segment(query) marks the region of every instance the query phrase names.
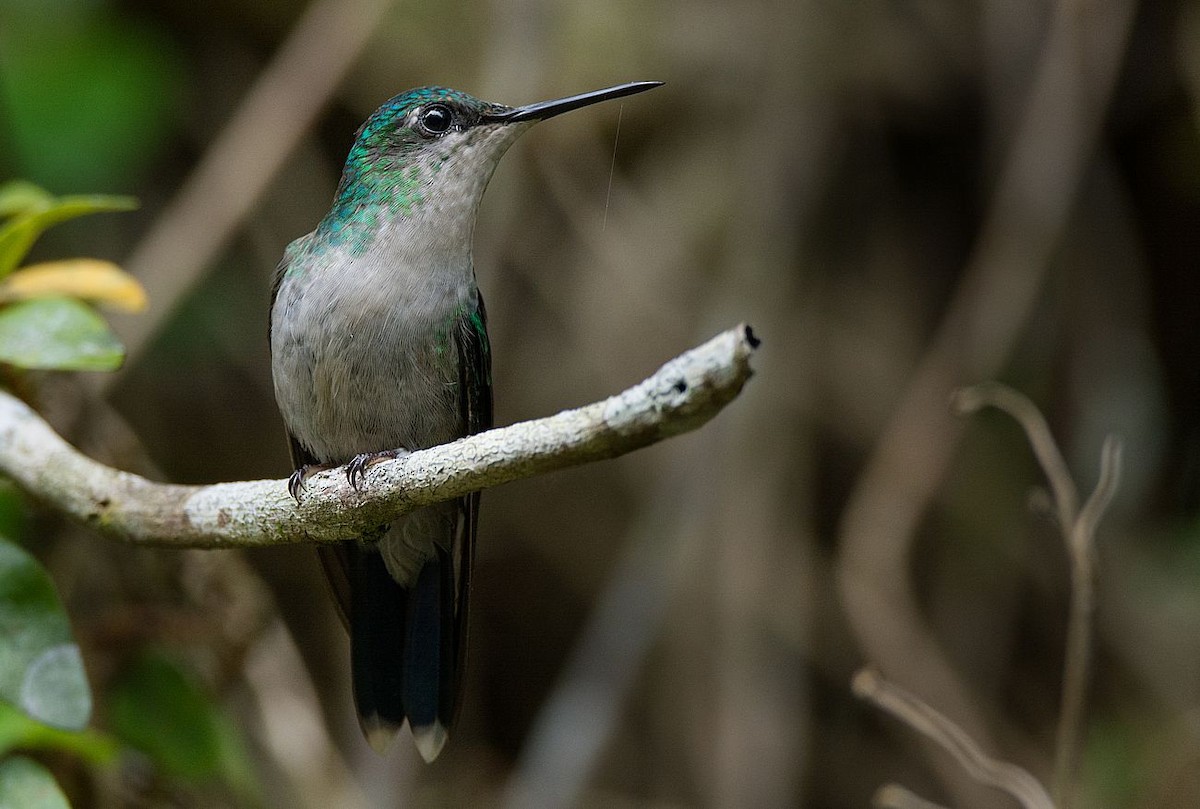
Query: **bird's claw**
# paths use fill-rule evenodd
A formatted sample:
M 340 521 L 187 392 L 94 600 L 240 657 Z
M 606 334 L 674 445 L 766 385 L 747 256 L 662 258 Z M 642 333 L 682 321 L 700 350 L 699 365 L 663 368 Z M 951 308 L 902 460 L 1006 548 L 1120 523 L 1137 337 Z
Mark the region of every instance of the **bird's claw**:
M 306 480 L 314 474 L 332 468 L 332 466 L 325 464 L 306 464 L 294 470 L 288 479 L 288 491 L 299 506 L 301 500 L 301 496 L 304 490 Z
M 358 454 L 346 464 L 345 472 L 348 482 L 357 491 L 361 491 L 361 483 L 370 467 L 382 461 L 401 457 L 408 454 L 408 450 L 401 448 L 397 449 Z

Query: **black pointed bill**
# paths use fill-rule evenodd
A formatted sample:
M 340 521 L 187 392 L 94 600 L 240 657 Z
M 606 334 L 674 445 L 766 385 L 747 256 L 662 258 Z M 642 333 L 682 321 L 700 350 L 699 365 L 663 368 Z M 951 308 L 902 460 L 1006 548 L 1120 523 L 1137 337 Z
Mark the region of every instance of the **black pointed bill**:
M 544 120 L 575 109 L 601 102 L 640 93 L 664 84 L 659 81 L 640 81 L 627 83 L 551 101 L 545 101 L 506 110 L 502 112 L 484 115 L 483 120 L 487 122 L 508 123 Z

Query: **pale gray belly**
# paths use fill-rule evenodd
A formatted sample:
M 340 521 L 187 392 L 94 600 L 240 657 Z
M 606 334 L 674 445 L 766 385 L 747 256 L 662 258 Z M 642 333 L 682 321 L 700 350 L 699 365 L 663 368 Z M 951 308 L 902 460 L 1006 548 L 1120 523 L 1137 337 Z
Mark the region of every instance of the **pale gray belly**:
M 460 438 L 464 430 L 458 404 L 458 357 L 452 330 L 458 303 L 452 299 L 423 312 L 382 300 L 359 302 L 349 311 L 332 296 L 286 283 L 281 285 L 272 318 L 272 361 L 276 395 L 285 423 L 295 438 L 321 462 L 343 464 L 357 454 L 398 448 L 421 449 Z

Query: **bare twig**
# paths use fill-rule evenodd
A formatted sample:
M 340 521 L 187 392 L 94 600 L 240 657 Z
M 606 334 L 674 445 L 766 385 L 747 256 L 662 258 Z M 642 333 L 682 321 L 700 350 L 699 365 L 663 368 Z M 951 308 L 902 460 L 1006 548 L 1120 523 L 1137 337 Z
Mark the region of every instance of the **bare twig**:
M 1095 489 L 1078 515 L 1076 544 L 1081 543 L 1083 539 L 1092 537 L 1100 520 L 1110 504 L 1119 486 L 1123 448 L 1120 439 L 1110 434 L 1106 438 L 1101 450 L 1100 476 Z
M 416 508 L 517 479 L 620 455 L 703 425 L 736 397 L 751 374 L 749 359 L 758 342 L 746 326 L 739 326 L 672 360 L 646 380 L 609 399 L 545 418 L 494 430 L 380 464 L 370 470 L 361 492 L 355 491 L 337 469 L 310 477 L 306 496 L 299 507 L 290 499 L 282 480 L 249 481 L 198 486 L 161 484 L 99 464 L 70 447 L 29 407 L 13 396 L 0 392 L 0 469 L 23 489 L 67 515 L 111 537 L 137 544 L 177 547 L 247 547 L 299 542 L 329 542 L 366 532 Z
M 1056 736 L 1056 755 L 1053 785 L 1053 793 L 1061 809 L 1067 809 L 1072 802 L 1074 782 L 1083 733 L 1083 720 L 1092 649 L 1092 621 L 1095 608 L 1095 570 L 1094 537 L 1097 524 L 1119 485 L 1121 449 L 1120 441 L 1109 435 L 1102 449 L 1100 478 L 1095 489 L 1074 522 L 1064 529 L 1071 566 L 1071 600 L 1069 611 L 1060 716 Z
M 972 413 L 988 405 L 1007 413 L 1022 427 L 1054 494 L 1056 508 L 1055 516 L 1061 528 L 1070 564 L 1071 589 L 1060 714 L 1056 737 L 1056 757 L 1053 794 L 1061 809 L 1069 806 L 1082 734 L 1083 718 L 1091 655 L 1091 626 L 1095 605 L 1094 537 L 1096 526 L 1115 493 L 1119 482 L 1121 447 L 1119 440 L 1112 436 L 1106 438 L 1102 451 L 1100 477 L 1095 490 L 1079 511 L 1077 489 L 1041 412 L 1025 395 L 997 383 L 987 383 L 956 391 L 952 401 L 960 412 Z
M 984 383 L 956 391 L 952 398 L 952 405 L 960 414 L 972 414 L 987 406 L 1001 410 L 1017 421 L 1025 433 L 1038 462 L 1047 478 L 1054 501 L 1054 515 L 1065 531 L 1075 522 L 1078 505 L 1077 489 L 1061 453 L 1041 412 L 1025 395 L 999 383 Z
M 988 756 L 962 728 L 915 696 L 888 682 L 873 669 L 863 669 L 856 674 L 852 682 L 852 688 L 855 695 L 874 704 L 945 749 L 975 781 L 1010 794 L 1026 809 L 1054 809 L 1054 804 L 1038 780 L 1021 767 Z

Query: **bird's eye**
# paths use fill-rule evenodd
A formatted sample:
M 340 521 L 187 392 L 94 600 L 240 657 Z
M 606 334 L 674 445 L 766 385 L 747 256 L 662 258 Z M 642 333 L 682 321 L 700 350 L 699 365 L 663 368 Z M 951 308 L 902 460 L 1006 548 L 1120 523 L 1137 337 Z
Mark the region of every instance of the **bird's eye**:
M 449 130 L 453 121 L 452 111 L 446 106 L 441 104 L 432 104 L 425 108 L 419 115 L 419 122 L 422 129 L 430 135 L 441 135 Z

